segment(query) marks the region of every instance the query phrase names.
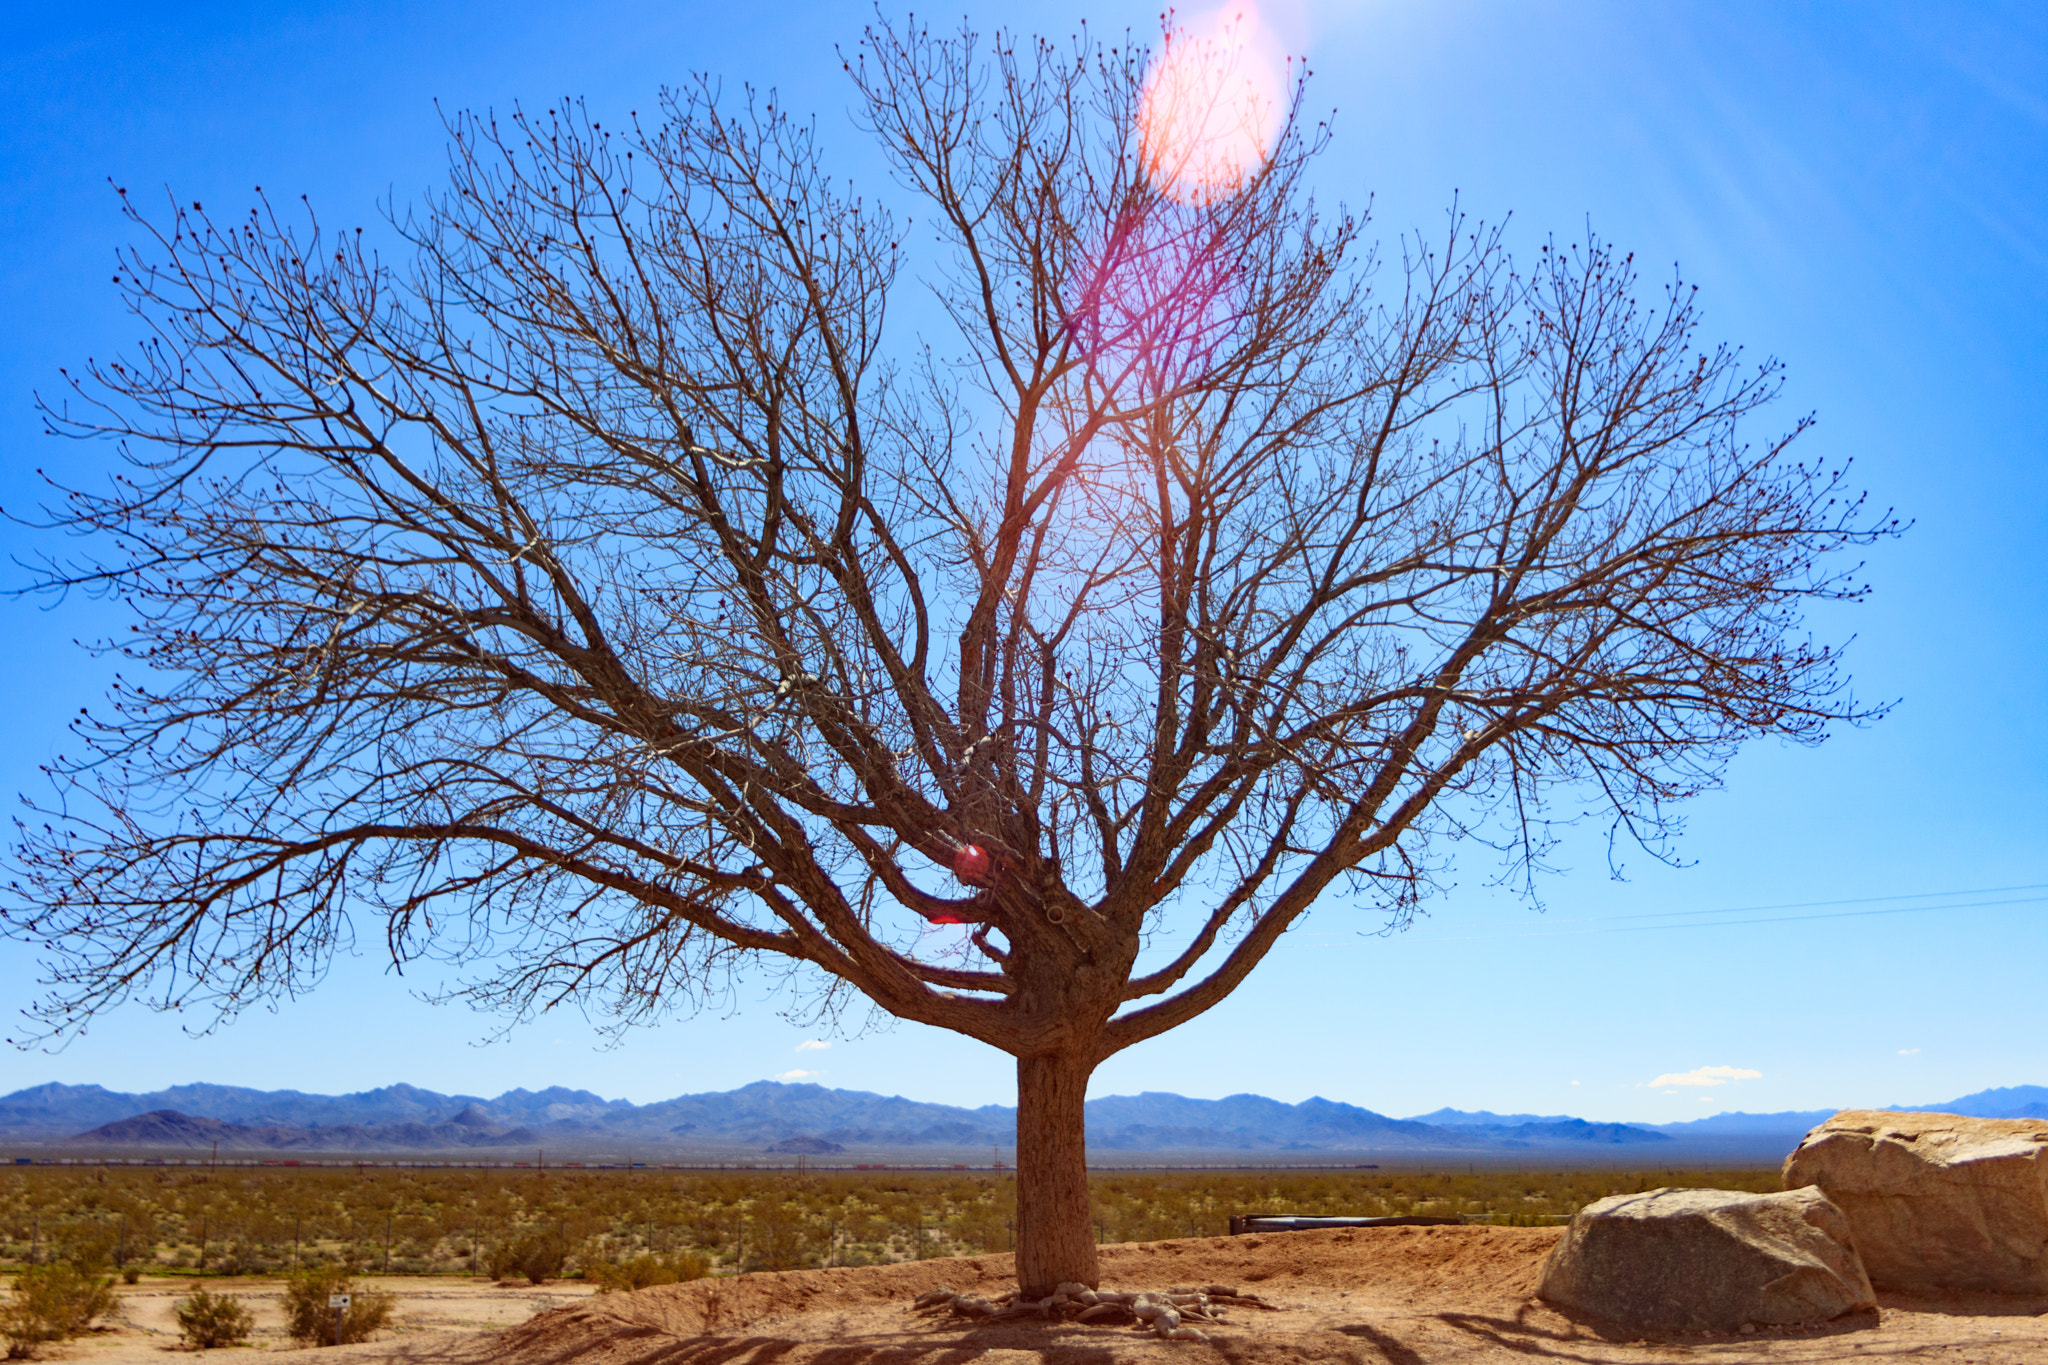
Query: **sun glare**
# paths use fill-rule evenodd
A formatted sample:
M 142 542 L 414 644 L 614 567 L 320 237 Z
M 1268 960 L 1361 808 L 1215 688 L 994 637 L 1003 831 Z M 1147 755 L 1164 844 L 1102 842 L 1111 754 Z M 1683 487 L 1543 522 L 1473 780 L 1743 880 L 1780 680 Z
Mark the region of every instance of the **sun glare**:
M 1147 73 L 1137 113 L 1141 152 L 1148 177 L 1160 191 L 1181 202 L 1200 205 L 1227 198 L 1241 190 L 1271 155 L 1280 130 L 1285 71 L 1275 43 L 1253 4 L 1233 4 L 1167 31 Z

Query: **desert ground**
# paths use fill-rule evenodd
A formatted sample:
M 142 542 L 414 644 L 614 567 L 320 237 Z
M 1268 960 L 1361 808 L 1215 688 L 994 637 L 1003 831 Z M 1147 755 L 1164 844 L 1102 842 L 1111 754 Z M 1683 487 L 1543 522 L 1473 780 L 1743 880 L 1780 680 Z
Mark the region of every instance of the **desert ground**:
M 401 1298 L 398 1326 L 369 1344 L 323 1350 L 316 1359 L 408 1365 L 1067 1365 L 1280 1364 L 1328 1361 L 1342 1365 L 1486 1365 L 1535 1362 L 1939 1362 L 1943 1365 L 2048 1364 L 2048 1299 L 1977 1297 L 1924 1300 L 1880 1295 L 1880 1309 L 1802 1328 L 1650 1339 L 1551 1308 L 1534 1297 L 1539 1267 L 1561 1231 L 1535 1228 L 1411 1227 L 1201 1238 L 1103 1247 L 1103 1287 L 1130 1291 L 1222 1282 L 1259 1293 L 1276 1311 L 1238 1313 L 1206 1343 L 1160 1341 L 1125 1328 L 1026 1321 L 990 1325 L 912 1312 L 913 1296 L 939 1286 L 996 1294 L 1011 1283 L 1008 1256 L 931 1260 L 868 1268 L 753 1274 L 599 1297 L 576 1281 L 535 1287 L 397 1279 L 369 1282 Z M 177 1285 L 126 1287 L 115 1328 L 50 1350 L 49 1355 L 92 1365 L 137 1365 L 180 1349 L 170 1311 Z M 238 1356 L 291 1352 L 277 1333 L 276 1284 L 215 1285 L 251 1295 L 261 1330 L 254 1344 L 217 1353 L 221 1365 Z

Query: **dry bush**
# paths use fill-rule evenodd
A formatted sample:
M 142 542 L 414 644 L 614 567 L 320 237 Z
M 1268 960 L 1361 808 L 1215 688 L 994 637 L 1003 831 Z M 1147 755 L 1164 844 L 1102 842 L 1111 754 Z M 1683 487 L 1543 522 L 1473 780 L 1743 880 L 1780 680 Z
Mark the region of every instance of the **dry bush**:
M 81 1335 L 95 1318 L 113 1310 L 115 1303 L 111 1277 L 102 1277 L 65 1262 L 24 1269 L 16 1278 L 12 1295 L 6 1305 L 0 1305 L 0 1333 L 8 1341 L 8 1358 L 27 1358 L 38 1345 Z
M 30 1222 L 87 1222 L 103 1203 L 127 1217 L 129 1270 L 172 1274 L 171 1254 L 196 1250 L 169 1238 L 210 1204 L 217 1226 L 256 1226 L 265 1208 L 303 1217 L 299 1265 L 354 1262 L 380 1254 L 386 1207 L 433 1213 L 442 1236 L 418 1238 L 432 1262 L 394 1259 L 394 1266 L 449 1262 L 478 1246 L 477 1268 L 520 1281 L 523 1272 L 510 1255 L 520 1240 L 546 1228 L 573 1250 L 588 1235 L 592 1254 L 618 1260 L 656 1249 L 697 1251 L 724 1267 L 773 1259 L 796 1265 L 884 1263 L 909 1255 L 1003 1253 L 1013 1249 L 1016 1184 L 1006 1173 L 722 1171 L 575 1171 L 547 1176 L 508 1170 L 269 1170 L 208 1182 L 203 1171 L 131 1168 L 96 1171 L 52 1166 L 0 1171 L 0 1229 L 20 1229 L 10 1255 L 25 1259 Z M 1110 1243 L 1224 1233 L 1230 1214 L 1455 1214 L 1501 1222 L 1516 1217 L 1552 1224 L 1607 1194 L 1663 1186 L 1773 1190 L 1779 1181 L 1775 1163 L 1747 1169 L 1462 1169 L 1096 1171 L 1091 1174 L 1091 1220 Z M 273 1267 L 290 1259 L 294 1225 L 285 1223 L 282 1240 L 236 1241 Z M 802 1211 L 801 1225 L 780 1227 L 763 1210 Z M 1566 1162 L 1564 1154 L 1530 1155 L 1530 1162 Z
M 710 1260 L 700 1253 L 679 1250 L 666 1256 L 658 1254 L 644 1254 L 617 1262 L 596 1259 L 585 1266 L 584 1277 L 598 1284 L 598 1293 L 630 1291 L 702 1278 L 710 1274 Z
M 561 1274 L 569 1257 L 567 1242 L 558 1232 L 532 1234 L 494 1247 L 485 1258 L 485 1267 L 491 1278 L 502 1280 L 516 1273 L 525 1276 L 532 1284 L 539 1285 Z
M 373 1332 L 387 1324 L 396 1308 L 394 1295 L 357 1288 L 347 1268 L 324 1267 L 295 1274 L 288 1279 L 284 1302 L 287 1334 L 302 1345 L 348 1344 L 367 1340 Z M 328 1308 L 329 1295 L 348 1292 L 353 1298 L 349 1308 L 343 1311 L 338 1329 L 335 1310 Z
M 201 1286 L 195 1286 L 190 1296 L 174 1303 L 174 1313 L 184 1340 L 196 1349 L 208 1349 L 235 1345 L 247 1339 L 254 1329 L 254 1316 L 238 1296 L 211 1293 Z

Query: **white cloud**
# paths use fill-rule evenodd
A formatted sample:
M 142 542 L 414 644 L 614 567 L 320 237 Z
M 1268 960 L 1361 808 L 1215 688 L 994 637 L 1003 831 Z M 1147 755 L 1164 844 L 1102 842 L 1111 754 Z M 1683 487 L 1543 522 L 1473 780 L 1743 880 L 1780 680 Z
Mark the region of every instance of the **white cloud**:
M 829 1041 L 810 1039 L 799 1043 L 793 1051 L 806 1052 L 821 1051 L 829 1049 L 832 1045 Z
M 1574 1086 L 1578 1086 L 1582 1083 L 1577 1080 L 1570 1081 L 1570 1085 Z
M 793 1069 L 770 1078 L 784 1082 L 795 1082 L 809 1080 L 827 1074 L 820 1070 Z
M 1898 1049 L 1898 1055 L 1903 1056 L 1911 1056 L 1918 1055 L 1922 1049 L 1915 1047 L 1914 1048 Z
M 1720 1086 L 1732 1081 L 1762 1078 L 1762 1073 L 1756 1070 L 1724 1066 L 1706 1066 L 1680 1073 L 1666 1073 L 1647 1083 L 1648 1088 Z

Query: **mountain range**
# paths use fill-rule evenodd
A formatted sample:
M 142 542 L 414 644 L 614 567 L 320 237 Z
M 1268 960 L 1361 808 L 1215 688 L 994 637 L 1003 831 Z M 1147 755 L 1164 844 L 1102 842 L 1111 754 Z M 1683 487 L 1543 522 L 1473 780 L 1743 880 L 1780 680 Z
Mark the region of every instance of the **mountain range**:
M 344 1152 L 516 1149 L 677 1151 L 890 1152 L 911 1149 L 957 1153 L 1014 1145 L 1015 1109 L 997 1104 L 970 1109 L 819 1086 L 761 1081 L 729 1092 L 686 1095 L 641 1106 L 563 1087 L 512 1090 L 493 1098 L 443 1094 L 403 1084 L 339 1096 L 197 1084 L 139 1094 L 52 1083 L 0 1096 L 0 1141 L 95 1147 Z M 1098 1153 L 1485 1153 L 1544 1152 L 1667 1160 L 1784 1150 L 1834 1110 L 1721 1114 L 1673 1125 L 1596 1123 L 1573 1117 L 1444 1109 L 1402 1120 L 1319 1097 L 1292 1105 L 1247 1093 L 1212 1101 L 1152 1092 L 1087 1102 L 1089 1148 Z M 1990 1117 L 2048 1117 L 2048 1086 L 1994 1089 L 1920 1108 Z

